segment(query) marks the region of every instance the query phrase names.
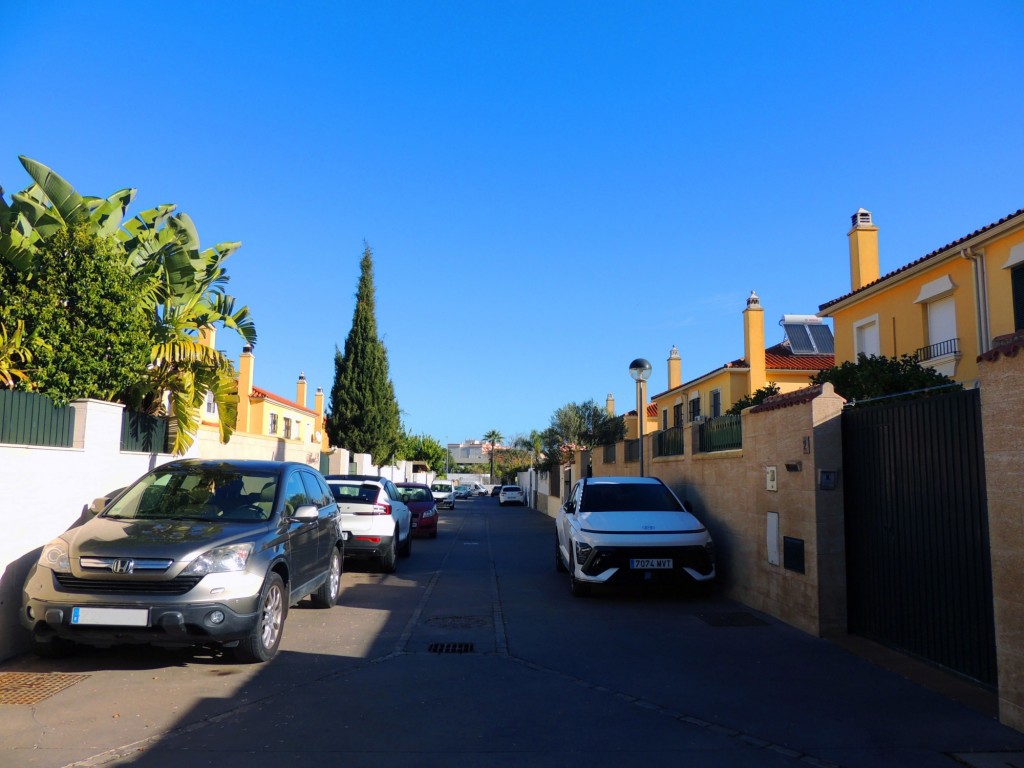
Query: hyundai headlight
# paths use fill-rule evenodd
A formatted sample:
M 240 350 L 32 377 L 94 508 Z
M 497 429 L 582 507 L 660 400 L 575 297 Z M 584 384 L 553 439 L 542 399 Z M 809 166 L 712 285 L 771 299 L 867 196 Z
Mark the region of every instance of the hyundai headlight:
M 46 545 L 43 549 L 39 559 L 39 564 L 49 568 L 54 571 L 60 573 L 71 573 L 70 560 L 68 543 L 61 538 L 56 538 Z
M 183 575 L 196 575 L 201 576 L 213 573 L 232 572 L 239 572 L 245 569 L 249 558 L 253 550 L 253 542 L 249 542 L 219 547 L 208 551 L 199 556 L 183 571 Z

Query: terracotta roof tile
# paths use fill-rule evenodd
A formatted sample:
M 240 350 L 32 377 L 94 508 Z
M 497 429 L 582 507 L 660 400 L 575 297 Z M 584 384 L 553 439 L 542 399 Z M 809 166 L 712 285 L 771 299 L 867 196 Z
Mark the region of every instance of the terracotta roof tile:
M 1014 357 L 1022 350 L 1024 350 L 1024 330 L 994 338 L 994 347 L 987 352 L 982 354 L 977 357 L 977 362 L 985 361 L 992 362 L 996 361 L 1000 356 L 1010 357 Z
M 285 398 L 258 387 L 253 386 L 250 397 L 261 399 L 265 399 L 285 405 L 297 410 L 310 414 L 314 416 L 318 416 L 317 412 Z
M 822 385 L 815 385 L 791 392 L 777 395 L 765 399 L 762 403 L 751 408 L 751 413 L 757 413 L 789 407 L 810 402 L 822 393 Z
M 872 282 L 858 289 L 823 304 L 819 305 L 819 311 L 824 311 L 828 308 L 847 299 L 913 267 L 933 258 L 1018 216 L 1024 214 L 1024 207 L 992 223 L 941 247 L 922 257 L 884 275 Z

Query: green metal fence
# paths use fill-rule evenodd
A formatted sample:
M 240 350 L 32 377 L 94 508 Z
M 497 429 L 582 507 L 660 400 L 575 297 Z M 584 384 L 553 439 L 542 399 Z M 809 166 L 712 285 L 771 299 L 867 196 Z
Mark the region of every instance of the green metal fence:
M 121 442 L 121 450 L 150 453 L 168 453 L 168 421 L 166 417 L 158 417 L 139 412 L 135 412 L 124 410 L 122 419 Z
M 72 447 L 74 436 L 74 411 L 70 406 L 58 407 L 48 397 L 36 393 L 5 390 L 0 390 L 0 443 L 23 445 L 55 447 Z
M 694 443 L 696 452 L 707 453 L 742 448 L 742 423 L 740 415 L 728 414 L 710 419 L 697 425 Z

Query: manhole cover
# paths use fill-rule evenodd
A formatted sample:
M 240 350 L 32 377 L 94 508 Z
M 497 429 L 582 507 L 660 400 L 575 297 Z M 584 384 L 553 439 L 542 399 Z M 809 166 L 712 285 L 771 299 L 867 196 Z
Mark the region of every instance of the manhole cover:
M 486 627 L 491 624 L 490 618 L 477 616 L 440 616 L 428 619 L 426 623 L 431 626 L 449 629 L 470 629 Z
M 30 705 L 38 703 L 63 690 L 89 677 L 89 675 L 82 675 L 58 673 L 0 673 L 0 704 L 11 705 Z
M 428 647 L 428 652 L 438 654 L 461 654 L 474 652 L 474 647 L 473 643 L 457 642 L 451 643 L 431 643 Z
M 727 613 L 701 614 L 700 618 L 712 627 L 734 627 L 767 626 L 766 622 L 746 612 L 725 612 Z

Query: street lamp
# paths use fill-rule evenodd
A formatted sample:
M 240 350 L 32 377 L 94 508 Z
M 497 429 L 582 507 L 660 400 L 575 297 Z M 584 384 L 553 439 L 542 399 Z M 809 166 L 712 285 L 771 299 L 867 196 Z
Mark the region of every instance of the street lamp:
M 644 477 L 644 450 L 643 441 L 645 416 L 643 406 L 643 390 L 644 384 L 651 374 L 651 364 L 646 359 L 638 358 L 630 362 L 629 373 L 636 383 L 638 438 L 640 469 L 640 476 Z

